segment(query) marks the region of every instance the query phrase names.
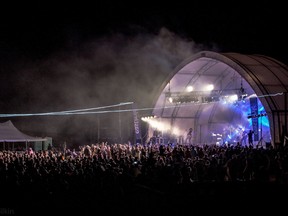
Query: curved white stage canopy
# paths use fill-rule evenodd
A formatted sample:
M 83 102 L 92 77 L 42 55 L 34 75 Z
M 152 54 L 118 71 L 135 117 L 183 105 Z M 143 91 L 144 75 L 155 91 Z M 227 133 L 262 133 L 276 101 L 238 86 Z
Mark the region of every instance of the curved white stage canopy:
M 180 64 L 169 76 L 160 89 L 154 104 L 154 108 L 152 113 L 155 117 L 149 127 L 149 135 L 151 138 L 157 129 L 163 142 L 172 142 L 185 143 L 187 133 L 189 128 L 193 128 L 193 135 L 192 142 L 195 144 L 217 144 L 242 142 L 243 131 L 247 132 L 250 130 L 254 130 L 254 144 L 270 143 L 273 145 L 282 143 L 287 133 L 287 98 L 288 76 L 288 67 L 275 59 L 261 55 L 245 55 L 237 53 L 219 53 L 208 51 L 203 51 L 194 55 Z M 239 99 L 233 100 L 229 97 L 236 94 Z M 206 88 L 210 86 L 210 90 Z

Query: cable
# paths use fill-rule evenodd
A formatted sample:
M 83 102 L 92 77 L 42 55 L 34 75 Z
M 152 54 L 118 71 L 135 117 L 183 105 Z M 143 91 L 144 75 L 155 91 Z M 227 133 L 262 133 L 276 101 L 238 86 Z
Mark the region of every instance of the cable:
M 0 117 L 18 117 L 35 116 L 44 116 L 61 115 L 83 114 L 87 114 L 90 112 L 84 112 L 82 111 L 96 110 L 108 108 L 115 107 L 117 107 L 131 104 L 134 102 L 123 102 L 118 104 L 112 105 L 99 107 L 91 108 L 82 109 L 74 110 L 70 110 L 54 112 L 41 113 L 37 113 L 21 114 L 0 114 Z M 98 113 L 96 112 L 91 112 L 91 114 L 94 113 Z
M 75 115 L 94 114 L 115 113 L 122 112 L 141 111 L 148 110 L 163 109 L 174 108 L 179 106 L 179 104 L 178 104 L 171 106 L 158 107 L 150 108 L 127 109 L 121 110 L 114 110 L 94 111 L 89 111 L 92 110 L 96 110 L 114 107 L 117 107 L 132 104 L 135 102 L 121 102 L 121 103 L 113 105 L 99 107 L 82 109 L 74 110 L 70 110 L 54 112 L 40 113 L 20 114 L 0 114 L 0 118 L 15 117 L 39 116 L 49 116 L 70 115 Z M 283 95 L 283 91 L 279 93 L 264 95 L 257 96 L 256 94 L 251 95 L 245 99 L 248 99 L 252 97 L 259 97 L 257 98 L 264 97 L 268 97 L 268 96 L 272 97 L 276 96 Z M 184 106 L 190 106 L 201 105 L 201 103 L 193 103 L 191 104 L 181 104 L 182 108 Z M 212 103 L 216 103 L 217 101 L 213 102 L 209 102 Z

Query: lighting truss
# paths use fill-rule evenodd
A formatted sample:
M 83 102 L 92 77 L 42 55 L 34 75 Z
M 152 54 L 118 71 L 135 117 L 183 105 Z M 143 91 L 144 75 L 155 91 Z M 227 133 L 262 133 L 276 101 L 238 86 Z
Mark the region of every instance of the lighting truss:
M 165 96 L 167 100 L 171 103 L 181 104 L 182 103 L 208 103 L 222 101 L 230 101 L 228 100 L 235 101 L 239 101 L 244 100 L 247 96 L 244 89 L 242 88 L 241 88 L 239 89 L 222 90 L 202 91 L 182 92 L 171 92 L 169 91 L 165 93 Z M 236 95 L 236 98 L 232 98 L 233 96 L 235 97 Z

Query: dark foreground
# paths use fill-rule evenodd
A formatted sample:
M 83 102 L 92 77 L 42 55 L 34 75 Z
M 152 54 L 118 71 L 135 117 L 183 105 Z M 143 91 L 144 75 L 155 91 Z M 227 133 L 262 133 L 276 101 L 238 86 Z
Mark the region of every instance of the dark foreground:
M 41 190 L 41 187 L 12 188 L 6 187 L 1 189 L 0 215 L 51 215 L 55 214 L 70 215 L 101 215 L 99 214 L 136 215 L 140 214 L 149 215 L 214 215 L 265 214 L 263 215 L 272 214 L 277 215 L 286 211 L 287 207 L 288 186 L 270 183 L 225 182 L 221 183 L 209 183 L 194 183 L 187 185 L 175 185 L 167 188 L 163 182 L 163 188 L 160 184 L 156 189 L 149 188 L 143 185 L 132 184 L 123 188 L 108 187 L 104 190 L 100 190 L 96 188 L 84 188 L 80 186 L 72 190 L 68 190 L 63 187 L 53 193 Z

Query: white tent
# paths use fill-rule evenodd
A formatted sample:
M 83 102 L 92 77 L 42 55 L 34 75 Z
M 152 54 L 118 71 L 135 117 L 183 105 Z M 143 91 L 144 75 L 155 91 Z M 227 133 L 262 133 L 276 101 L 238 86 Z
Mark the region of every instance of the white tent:
M 21 142 L 25 142 L 26 144 L 26 149 L 27 147 L 27 143 L 30 142 L 47 141 L 47 139 L 45 138 L 29 136 L 29 135 L 23 133 L 16 128 L 10 120 L 7 121 L 2 123 L 0 123 L 0 142 L 3 142 L 3 149 L 5 149 L 5 143 L 9 142 L 10 143 Z

